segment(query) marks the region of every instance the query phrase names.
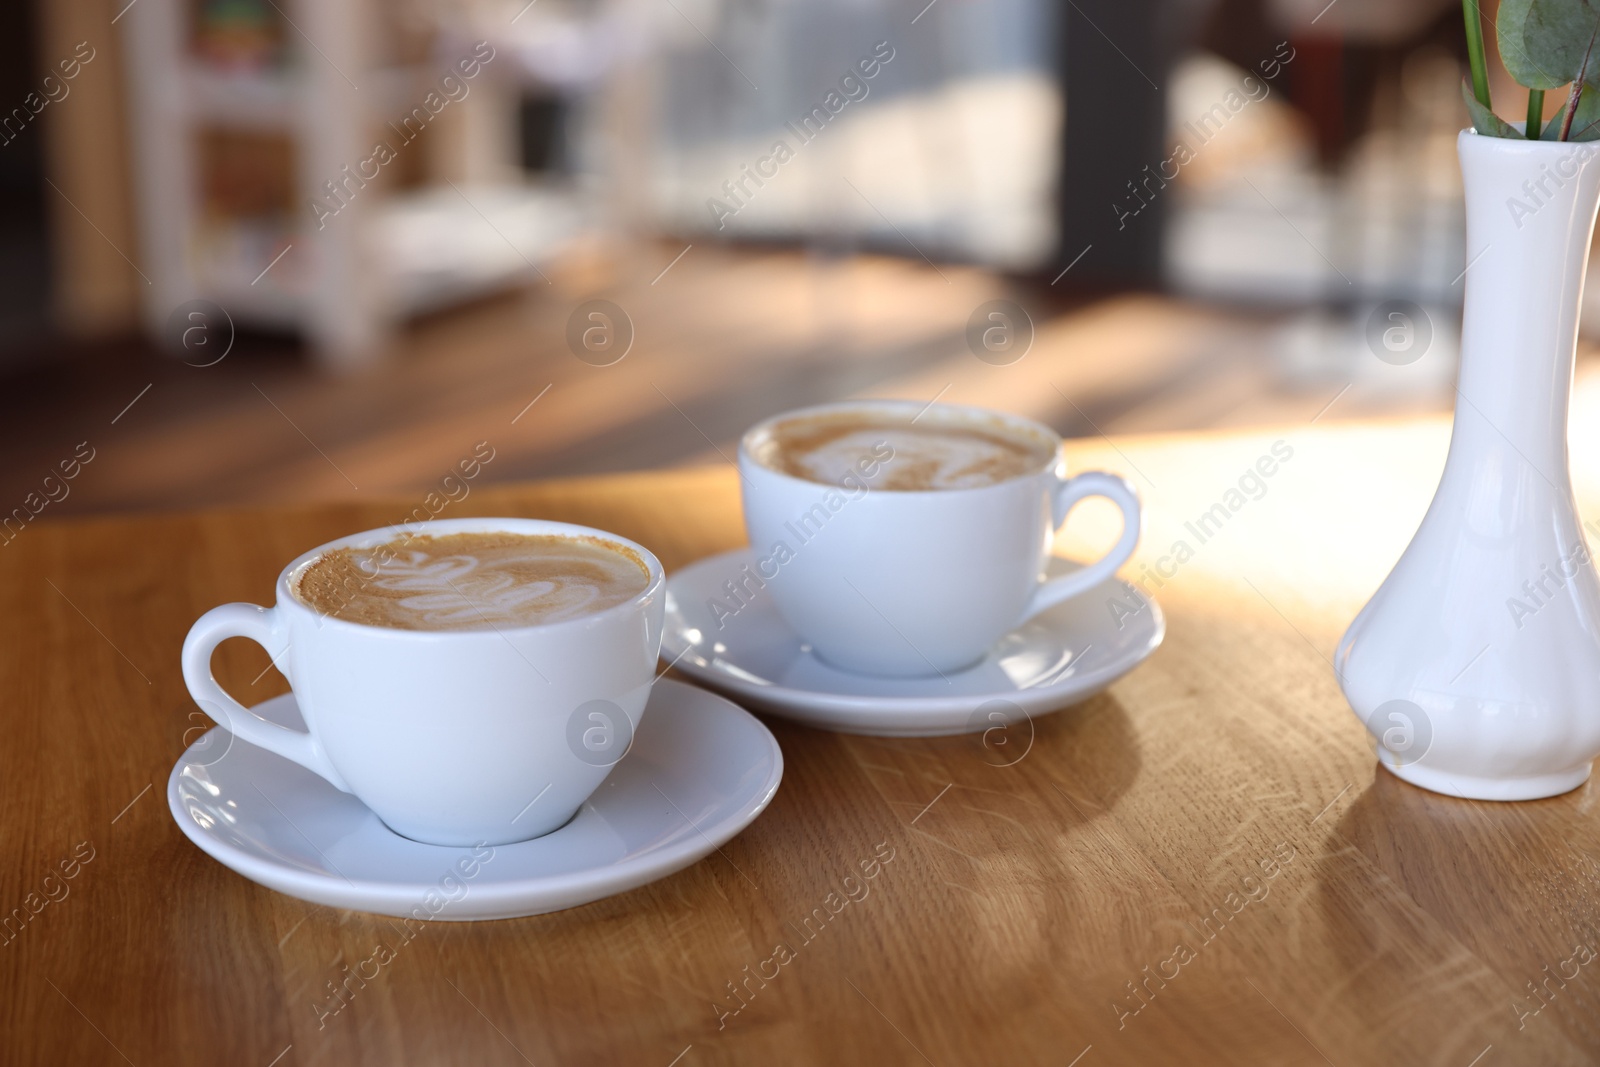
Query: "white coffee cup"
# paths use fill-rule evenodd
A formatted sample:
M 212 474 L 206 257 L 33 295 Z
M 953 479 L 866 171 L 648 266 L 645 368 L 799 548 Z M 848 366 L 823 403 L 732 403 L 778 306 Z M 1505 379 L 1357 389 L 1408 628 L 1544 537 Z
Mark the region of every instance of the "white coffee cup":
M 1003 634 L 1039 612 L 1081 594 L 1111 577 L 1135 550 L 1141 527 L 1140 503 L 1126 479 L 1099 471 L 1067 477 L 1061 438 L 1040 423 L 980 408 L 884 400 L 836 403 L 788 412 L 760 423 L 743 435 L 738 458 L 747 531 L 757 561 L 729 592 L 731 615 L 743 599 L 767 594 L 789 625 L 820 658 L 841 669 L 881 676 L 933 676 L 974 666 Z M 863 462 L 849 485 L 829 485 L 784 473 L 757 460 L 777 424 L 813 417 L 853 414 L 899 421 L 994 429 L 1041 446 L 1038 468 L 994 484 L 970 488 L 906 491 L 873 488 L 893 462 Z M 1107 497 L 1122 510 L 1124 529 L 1116 545 L 1101 559 L 1071 574 L 1047 581 L 1043 573 L 1054 533 L 1076 503 L 1091 495 Z
M 364 802 L 391 830 L 420 842 L 445 845 L 503 844 L 537 837 L 564 825 L 609 773 L 629 745 L 654 681 L 664 616 L 663 570 L 643 546 L 604 531 L 557 522 L 500 518 L 435 520 L 416 532 L 434 535 L 475 532 L 596 538 L 630 551 L 649 568 L 647 588 L 627 602 L 566 620 L 481 630 L 408 630 L 355 623 L 320 613 L 290 592 L 299 570 L 332 548 L 379 546 L 407 536 L 406 526 L 369 531 L 332 541 L 297 558 L 277 578 L 275 608 L 233 602 L 210 610 L 193 625 L 184 643 L 182 662 L 186 685 L 203 710 L 237 737 L 302 765 Z M 291 684 L 307 733 L 273 724 L 241 705 L 216 682 L 209 665 L 215 646 L 229 637 L 245 637 L 262 645 Z

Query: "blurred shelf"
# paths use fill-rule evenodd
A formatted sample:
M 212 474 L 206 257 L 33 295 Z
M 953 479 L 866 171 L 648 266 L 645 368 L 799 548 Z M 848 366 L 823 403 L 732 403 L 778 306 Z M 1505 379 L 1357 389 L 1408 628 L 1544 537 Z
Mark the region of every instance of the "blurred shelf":
M 409 144 L 395 124 L 430 128 L 443 111 L 437 77 L 450 63 L 423 47 L 396 52 L 385 47 L 394 13 L 383 6 L 315 0 L 279 0 L 270 5 L 294 32 L 246 34 L 237 40 L 218 30 L 223 62 L 192 51 L 195 7 L 189 0 L 142 0 L 118 18 L 125 39 L 141 239 L 149 284 L 144 294 L 146 327 L 159 339 L 171 310 L 200 295 L 214 300 L 240 321 L 293 329 L 303 335 L 321 362 L 333 368 L 376 358 L 394 321 L 532 277 L 574 215 L 572 197 L 487 180 L 517 173 L 507 152 L 495 150 L 506 90 L 485 79 L 449 98 L 446 125 L 386 180 L 369 187 L 376 143 Z M 392 187 L 420 176 L 425 182 L 450 177 L 461 190 L 430 184 L 417 193 L 396 194 Z M 448 176 L 438 172 L 443 149 L 450 151 Z M 339 198 L 338 211 L 315 209 L 331 197 Z M 374 60 L 383 55 L 420 56 L 403 62 Z M 278 52 L 267 45 L 281 37 L 290 47 Z
M 384 311 L 395 318 L 422 314 L 541 278 L 540 267 L 549 263 L 578 231 L 582 213 L 572 192 L 533 185 L 433 186 L 388 197 L 374 211 L 365 234 Z M 209 227 L 198 240 L 193 255 L 201 290 L 239 322 L 278 328 L 295 328 L 304 316 L 320 266 L 315 245 L 304 233 L 282 227 L 243 223 Z
M 426 189 L 394 198 L 384 204 L 373 224 L 377 259 L 387 277 L 385 288 L 406 313 L 429 311 L 519 283 L 540 278 L 539 264 L 548 263 L 577 230 L 581 212 L 572 193 L 530 186 L 501 185 Z
M 203 63 L 189 62 L 183 73 L 182 97 L 189 118 L 211 124 L 257 129 L 288 129 L 297 119 L 298 96 L 295 81 L 287 72 L 247 73 L 216 70 Z
M 292 130 L 306 121 L 303 79 L 290 68 L 253 73 L 218 69 L 202 61 L 191 59 L 184 64 L 181 93 L 187 118 L 207 125 L 246 129 Z M 392 66 L 369 70 L 363 77 L 369 97 L 364 101 L 369 119 L 376 124 L 404 111 L 417 83 L 426 76 L 422 66 Z

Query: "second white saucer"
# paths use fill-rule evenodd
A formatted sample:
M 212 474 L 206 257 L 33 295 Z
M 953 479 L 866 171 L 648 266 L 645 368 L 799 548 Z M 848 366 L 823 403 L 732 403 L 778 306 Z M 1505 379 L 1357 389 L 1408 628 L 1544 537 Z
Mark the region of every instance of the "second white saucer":
M 1165 619 L 1158 605 L 1117 578 L 1040 614 L 1001 637 L 983 661 L 967 670 L 920 678 L 878 678 L 842 671 L 817 658 L 781 618 L 771 598 L 757 591 L 729 618 L 725 584 L 756 559 L 748 547 L 702 560 L 668 576 L 662 658 L 696 680 L 733 695 L 748 706 L 822 728 L 881 736 L 936 736 L 980 731 L 992 726 L 995 701 L 1029 716 L 1055 711 L 1096 694 L 1146 659 L 1164 639 Z M 1051 577 L 1080 568 L 1075 562 L 1052 558 L 1046 568 Z M 713 601 L 724 604 L 720 625 Z

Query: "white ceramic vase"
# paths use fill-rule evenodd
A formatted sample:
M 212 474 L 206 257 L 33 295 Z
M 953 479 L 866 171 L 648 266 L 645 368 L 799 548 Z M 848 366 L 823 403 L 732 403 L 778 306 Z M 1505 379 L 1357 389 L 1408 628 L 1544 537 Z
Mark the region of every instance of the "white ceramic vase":
M 1453 431 L 1444 475 L 1421 525 L 1395 567 L 1346 632 L 1336 654 L 1335 669 L 1350 705 L 1372 734 L 1381 764 L 1401 778 L 1436 792 L 1477 799 L 1518 800 L 1558 795 L 1584 783 L 1600 750 L 1600 586 L 1573 500 L 1568 469 L 1567 425 L 1580 299 L 1600 191 L 1600 143 L 1533 142 L 1480 136 L 1469 130 L 1458 136 L 1467 210 L 1467 258 L 1461 359 Z

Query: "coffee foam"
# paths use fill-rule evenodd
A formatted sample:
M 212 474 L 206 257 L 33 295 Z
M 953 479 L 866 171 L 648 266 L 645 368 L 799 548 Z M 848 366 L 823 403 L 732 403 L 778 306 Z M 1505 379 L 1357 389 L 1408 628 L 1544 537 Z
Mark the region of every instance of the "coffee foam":
M 895 491 L 951 490 L 984 487 L 1044 468 L 1052 452 L 1045 443 L 974 422 L 934 421 L 921 424 L 855 413 L 803 417 L 778 423 L 755 456 L 764 465 L 795 477 L 827 484 L 839 484 L 848 476 L 860 477 L 864 461 L 875 461 L 879 469 L 870 480 L 874 488 Z
M 630 600 L 649 586 L 649 570 L 626 546 L 596 538 L 487 532 L 401 538 L 381 545 L 332 549 L 306 565 L 290 584 L 296 598 L 317 611 L 350 622 L 409 630 L 477 630 L 562 621 L 603 610 Z

